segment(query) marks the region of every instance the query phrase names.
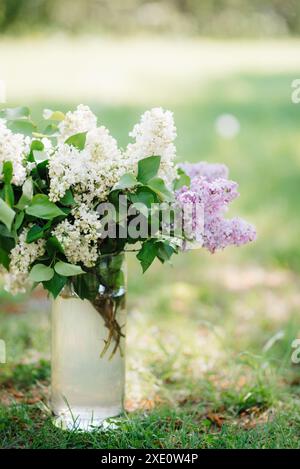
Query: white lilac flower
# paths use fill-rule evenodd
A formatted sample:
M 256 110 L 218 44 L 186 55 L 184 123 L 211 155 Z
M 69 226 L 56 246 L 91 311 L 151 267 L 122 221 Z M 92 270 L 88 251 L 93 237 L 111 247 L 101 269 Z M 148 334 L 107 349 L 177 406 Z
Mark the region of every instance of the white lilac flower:
M 162 162 L 160 165 L 158 176 L 162 178 L 164 181 L 167 187 L 171 190 L 173 185 L 174 180 L 178 177 L 177 168 L 175 167 L 177 166 L 172 163 L 166 163 Z
M 5 289 L 13 294 L 25 292 L 28 281 L 28 276 L 31 264 L 38 258 L 45 253 L 45 240 L 41 239 L 35 242 L 29 243 L 26 242 L 26 237 L 30 227 L 30 226 L 22 231 L 15 247 L 11 250 L 10 259 L 9 272 L 4 274 L 5 285 Z
M 92 267 L 96 263 L 98 256 L 98 251 L 97 242 L 101 235 L 101 222 L 96 211 L 87 210 L 86 205 L 81 205 L 73 210 L 74 221 L 63 220 L 53 231 L 52 235 L 57 237 L 63 248 L 68 261 L 75 264 L 79 262 L 83 263 L 87 267 Z
M 76 202 L 84 202 L 89 204 L 96 198 L 100 201 L 104 200 L 116 182 L 118 182 L 121 176 L 130 169 L 127 162 L 118 148 L 116 140 L 111 136 L 106 128 L 102 126 L 88 132 L 84 150 L 79 150 L 72 146 L 65 144 L 60 144 L 49 159 L 50 192 L 49 196 L 52 201 L 57 201 L 65 194 L 66 190 L 72 187 Z
M 85 181 L 81 181 L 75 188 L 75 195 L 82 200 L 90 201 L 96 198 L 100 201 L 104 201 L 113 187 L 120 179 L 123 174 L 130 170 L 130 169 L 124 160 L 117 161 L 100 161 L 92 162 L 90 166 L 91 169 Z
M 59 144 L 49 159 L 48 167 L 50 180 L 50 187 L 49 198 L 53 201 L 57 201 L 64 196 L 66 191 L 72 186 L 86 179 L 87 175 L 89 159 L 86 151 L 81 151 L 74 147 L 66 144 Z
M 176 149 L 174 143 L 173 143 L 177 135 L 173 117 L 173 113 L 169 111 L 165 111 L 161 108 L 153 108 L 142 115 L 139 123 L 135 125 L 129 135 L 135 139 L 135 143 L 129 144 L 126 151 L 126 156 L 130 159 L 137 161 L 148 156 L 156 155 L 161 156 L 162 162 L 169 163 L 174 161 L 176 153 Z
M 133 170 L 130 164 L 126 159 L 118 147 L 116 139 L 111 136 L 108 130 L 103 125 L 96 129 L 89 131 L 87 135 L 85 150 L 88 154 L 89 164 L 89 170 L 86 180 L 80 179 L 80 182 L 76 189 L 77 196 L 82 194 L 82 200 L 88 200 L 91 194 L 99 200 L 103 201 L 110 191 L 113 186 L 117 183 L 123 174 Z
M 3 164 L 7 161 L 11 161 L 13 166 L 13 176 L 12 180 L 13 184 L 20 186 L 25 182 L 26 176 L 25 158 L 29 151 L 30 145 L 30 137 L 25 137 L 21 134 L 13 133 L 11 130 L 7 128 L 5 120 L 0 119 L 0 182 L 2 178 L 2 174 Z
M 67 113 L 65 120 L 59 124 L 61 133 L 60 142 L 70 135 L 82 131 L 87 131 L 85 148 L 81 151 L 68 145 L 60 143 L 49 159 L 50 192 L 49 196 L 52 201 L 57 201 L 65 194 L 66 190 L 72 187 L 76 201 L 91 204 L 96 198 L 100 201 L 104 201 L 112 187 L 116 184 L 125 172 L 135 172 L 138 160 L 151 155 L 158 155 L 162 157 L 159 176 L 163 178 L 169 187 L 176 176 L 176 171 L 174 163 L 175 153 L 175 146 L 173 142 L 176 136 L 176 130 L 173 119 L 173 114 L 169 111 L 164 111 L 160 108 L 154 108 L 143 115 L 140 123 L 136 125 L 130 135 L 135 138 L 136 142 L 128 146 L 124 154 L 119 149 L 116 141 L 104 126 L 96 127 L 96 118 L 87 107 L 80 105 L 74 113 Z
M 96 128 L 97 126 L 97 118 L 92 112 L 88 106 L 80 104 L 73 113 L 70 111 L 66 113 L 65 118 L 58 124 L 59 132 L 58 141 L 61 143 L 65 142 L 66 139 L 72 135 L 83 132 L 87 132 Z
M 142 115 L 139 123 L 135 125 L 129 136 L 135 139 L 135 142 L 128 145 L 124 155 L 132 165 L 136 165 L 139 160 L 149 156 L 157 155 L 161 157 L 161 166 L 158 175 L 164 179 L 168 186 L 171 186 L 171 182 L 176 178 L 176 171 L 174 163 L 176 153 L 176 148 L 173 142 L 177 135 L 172 112 L 163 110 L 162 108 L 153 108 Z
M 122 157 L 121 152 L 118 147 L 116 139 L 111 136 L 107 128 L 103 126 L 90 130 L 87 134 L 85 147 L 91 154 L 92 160 L 100 162 L 104 160 L 111 161 L 120 161 Z
M 46 137 L 43 137 L 41 140 L 42 143 L 44 147 L 44 152 L 48 155 L 53 151 L 53 147 L 52 143 L 50 139 Z

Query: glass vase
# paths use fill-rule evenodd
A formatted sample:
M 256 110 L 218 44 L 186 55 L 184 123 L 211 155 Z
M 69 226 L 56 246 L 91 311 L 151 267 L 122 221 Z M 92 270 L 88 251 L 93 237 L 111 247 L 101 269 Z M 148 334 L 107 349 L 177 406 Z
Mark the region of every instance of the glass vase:
M 95 267 L 86 274 L 71 278 L 57 299 L 53 301 L 52 316 L 52 366 L 51 389 L 51 407 L 55 416 L 54 423 L 58 426 L 67 429 L 79 428 L 85 430 L 91 430 L 95 427 L 101 426 L 106 419 L 119 415 L 123 409 L 123 404 L 125 381 L 125 333 L 126 311 L 125 303 L 126 291 L 126 278 L 124 254 L 102 256 Z

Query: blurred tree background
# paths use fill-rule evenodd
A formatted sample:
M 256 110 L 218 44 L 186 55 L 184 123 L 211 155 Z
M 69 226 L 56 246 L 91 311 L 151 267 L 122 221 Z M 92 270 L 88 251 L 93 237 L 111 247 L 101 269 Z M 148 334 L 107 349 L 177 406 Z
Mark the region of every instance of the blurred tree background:
M 35 30 L 51 31 L 60 30 L 73 33 L 86 32 L 104 32 L 126 34 L 140 32 L 154 32 L 225 37 L 231 37 L 244 36 L 249 37 L 298 35 L 300 31 L 300 0 L 163 0 L 157 1 L 133 0 L 0 0 L 0 33 L 20 34 Z

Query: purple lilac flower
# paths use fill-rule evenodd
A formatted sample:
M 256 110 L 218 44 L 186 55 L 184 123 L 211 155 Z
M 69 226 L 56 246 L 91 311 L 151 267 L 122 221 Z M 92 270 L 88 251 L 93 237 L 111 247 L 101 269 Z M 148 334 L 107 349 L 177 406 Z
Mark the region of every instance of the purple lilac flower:
M 192 239 L 198 243 L 203 242 L 204 213 L 203 208 L 199 203 L 199 197 L 197 193 L 185 187 L 178 191 L 176 200 L 179 205 L 180 209 L 185 209 L 185 215 L 190 217 L 191 215 L 191 220 L 187 220 L 183 216 L 183 227 L 186 234 L 188 233 L 192 236 L 191 240 Z M 201 213 L 197 213 L 197 206 L 201 208 Z M 202 219 L 198 219 L 201 215 Z M 187 226 L 187 221 L 188 223 L 189 226 Z
M 182 165 L 181 168 L 186 171 L 191 178 L 191 183 L 190 188 L 184 187 L 177 191 L 176 196 L 176 200 L 183 209 L 188 204 L 194 204 L 194 208 L 191 212 L 193 217 L 192 222 L 192 226 L 195 240 L 202 238 L 204 247 L 213 253 L 218 249 L 222 249 L 230 245 L 240 246 L 254 240 L 256 236 L 255 228 L 250 224 L 240 218 L 226 219 L 222 216 L 227 209 L 229 203 L 236 198 L 239 194 L 237 190 L 238 186 L 236 182 L 227 179 L 228 173 L 226 166 L 217 164 L 211 165 L 207 163 L 198 163 L 194 165 L 190 164 Z M 200 212 L 195 209 L 197 203 L 202 206 L 202 215 L 204 218 L 204 223 L 200 223 L 196 218 Z M 219 174 L 225 175 L 227 177 L 220 177 Z M 200 226 L 202 230 L 200 234 L 199 230 Z
M 210 164 L 206 162 L 191 163 L 182 163 L 178 165 L 191 179 L 201 176 L 205 177 L 210 182 L 216 179 L 220 178 L 227 179 L 229 172 L 228 168 L 223 164 Z
M 233 200 L 239 196 L 237 189 L 239 185 L 235 182 L 230 180 L 218 178 L 210 182 L 204 177 L 196 177 L 191 179 L 191 190 L 198 194 L 199 201 L 203 204 L 205 216 L 212 214 L 216 214 L 227 210 L 227 205 Z
M 211 218 L 205 222 L 204 228 L 203 247 L 207 249 L 213 254 L 218 249 L 222 249 L 230 245 L 239 246 L 255 240 L 256 236 L 256 232 L 254 226 L 239 218 L 227 219 L 218 217 L 214 218 Z

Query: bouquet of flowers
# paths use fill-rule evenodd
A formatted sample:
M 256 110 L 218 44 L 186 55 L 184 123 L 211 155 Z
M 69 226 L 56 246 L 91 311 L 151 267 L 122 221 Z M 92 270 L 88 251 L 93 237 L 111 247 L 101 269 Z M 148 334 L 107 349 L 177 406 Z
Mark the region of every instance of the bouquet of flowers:
M 105 292 L 114 290 L 123 281 L 118 255 L 128 250 L 135 250 L 144 272 L 157 257 L 162 262 L 168 261 L 174 253 L 199 246 L 214 252 L 229 245 L 241 245 L 253 240 L 256 234 L 253 226 L 238 218 L 230 219 L 224 217 L 228 204 L 238 196 L 236 183 L 228 179 L 228 169 L 223 165 L 202 163 L 192 164 L 175 164 L 176 150 L 174 143 L 176 132 L 172 113 L 157 107 L 144 113 L 129 135 L 133 141 L 124 149 L 120 149 L 115 139 L 103 125 L 98 125 L 96 117 L 87 106 L 79 105 L 75 111 L 64 114 L 59 111 L 45 110 L 43 116 L 45 122 L 42 131 L 34 124 L 27 107 L 3 109 L 0 114 L 0 268 L 4 275 L 5 288 L 14 294 L 24 290 L 29 283 L 40 284 L 55 298 L 69 285 L 79 297 L 101 305 L 100 310 L 111 333 L 110 338 L 118 342 L 121 332 L 114 318 L 113 306 L 108 302 L 103 308 Z M 104 287 L 100 296 L 98 287 L 100 283 Z M 107 257 L 109 264 L 102 268 Z

